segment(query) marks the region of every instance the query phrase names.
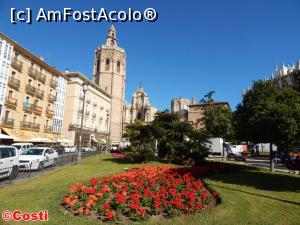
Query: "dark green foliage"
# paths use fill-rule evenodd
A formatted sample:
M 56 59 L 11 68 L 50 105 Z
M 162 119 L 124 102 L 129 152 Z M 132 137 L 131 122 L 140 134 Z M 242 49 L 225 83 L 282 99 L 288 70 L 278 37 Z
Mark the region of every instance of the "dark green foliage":
M 226 140 L 227 141 L 231 141 L 234 139 L 233 120 L 233 114 L 230 108 L 223 105 L 211 105 L 213 106 L 208 106 L 204 111 L 204 116 L 203 120 L 207 134 L 212 137 L 220 137 Z
M 201 133 L 193 128 L 189 123 L 180 121 L 178 115 L 164 111 L 156 114 L 154 121 L 148 124 L 143 124 L 138 122 L 126 128 L 126 136 L 132 142 L 132 147 L 127 148 L 124 152 L 126 157 L 132 161 L 137 162 L 142 162 L 153 159 L 155 143 L 157 143 L 157 155 L 158 159 L 170 162 L 182 163 L 190 160 L 192 156 L 196 162 L 201 161 L 207 153 L 207 150 L 201 145 L 207 141 L 205 136 Z

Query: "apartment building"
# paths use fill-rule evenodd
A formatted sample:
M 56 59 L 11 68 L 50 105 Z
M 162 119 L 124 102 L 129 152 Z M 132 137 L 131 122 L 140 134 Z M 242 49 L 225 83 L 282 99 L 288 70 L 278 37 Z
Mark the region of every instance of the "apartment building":
M 3 110 L 5 101 L 7 86 L 9 72 L 11 61 L 12 56 L 12 52 L 13 46 L 8 42 L 4 39 L 0 37 L 0 117 L 1 117 Z
M 111 105 L 111 95 L 102 89 L 94 81 L 90 80 L 82 74 L 78 72 L 67 72 L 63 74 L 68 78 L 67 92 L 65 108 L 65 112 L 63 126 L 64 127 L 63 132 L 70 142 L 76 146 L 79 146 L 80 142 L 80 135 L 82 112 L 83 116 L 82 142 L 84 146 L 94 146 L 101 143 L 107 143 L 110 133 Z M 84 99 L 83 88 L 83 83 L 87 83 L 88 87 Z M 84 113 L 83 110 L 83 101 L 85 99 Z
M 0 33 L 0 39 L 8 43 L 12 46 L 11 59 L 9 63 L 8 78 L 7 82 L 6 95 L 2 112 L 2 119 L 1 128 L 3 132 L 14 137 L 18 141 L 29 141 L 42 139 L 46 142 L 55 142 L 60 138 L 64 138 L 61 136 L 63 115 L 63 106 L 65 101 L 65 93 L 61 90 L 66 88 L 67 82 L 62 73 L 57 70 L 53 67 L 46 63 L 43 59 L 36 56 L 17 43 Z M 62 109 L 57 110 L 59 105 Z

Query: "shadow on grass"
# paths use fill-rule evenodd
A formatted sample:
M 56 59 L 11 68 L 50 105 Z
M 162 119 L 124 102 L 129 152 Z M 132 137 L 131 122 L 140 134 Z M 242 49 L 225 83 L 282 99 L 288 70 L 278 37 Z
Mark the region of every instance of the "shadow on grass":
M 210 186 L 215 187 L 217 187 L 233 191 L 235 191 L 247 194 L 256 196 L 270 199 L 278 201 L 285 203 L 293 204 L 296 205 L 300 206 L 300 202 L 293 201 L 277 198 L 270 196 L 260 194 L 247 191 L 238 189 L 231 188 L 219 185 L 214 184 L 210 184 Z
M 286 174 L 274 173 L 265 172 L 260 169 L 252 167 L 241 167 L 240 171 L 229 174 L 220 174 L 214 175 L 209 177 L 209 179 L 222 182 L 224 183 L 233 184 L 244 186 L 248 186 L 263 190 L 285 192 L 283 191 L 299 192 L 300 195 L 300 177 L 292 176 Z
M 103 161 L 107 161 L 119 164 L 125 164 L 123 165 L 130 164 L 134 164 L 122 158 L 105 158 L 107 159 L 103 159 Z

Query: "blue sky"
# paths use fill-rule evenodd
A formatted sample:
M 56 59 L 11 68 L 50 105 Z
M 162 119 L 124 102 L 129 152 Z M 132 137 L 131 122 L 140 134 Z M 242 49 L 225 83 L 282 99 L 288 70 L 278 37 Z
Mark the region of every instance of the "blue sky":
M 208 0 L 204 1 L 198 0 L 173 1 L 169 0 L 145 0 L 141 1 L 127 0 L 86 1 L 74 0 L 65 1 L 61 0 L 45 1 L 23 1 L 1 0 L 0 5 L 0 31 L 19 43 L 38 56 L 43 56 L 48 63 L 61 70 L 68 68 L 72 71 L 80 71 L 88 77 L 92 76 L 93 57 L 94 49 L 104 43 L 110 24 L 106 22 L 96 23 L 97 22 L 39 23 L 35 22 L 31 25 L 20 23 L 14 25 L 10 23 L 10 7 L 21 9 L 29 7 L 36 13 L 40 7 L 50 10 L 61 10 L 65 7 L 69 7 L 75 10 L 87 10 L 104 7 L 108 10 L 125 10 L 129 8 L 143 10 L 149 7 L 155 8 L 159 15 L 158 19 L 155 23 L 143 22 L 115 23 L 119 45 L 127 51 L 127 68 L 126 99 L 129 100 L 140 81 L 150 96 L 151 103 L 161 109 L 170 108 L 170 102 L 171 98 L 184 97 L 191 98 L 195 96 L 198 101 L 210 90 L 215 90 L 215 100 L 228 101 L 233 109 L 242 98 L 242 89 L 251 86 L 253 80 L 261 79 L 273 72 L 276 64 L 281 65 L 283 61 L 290 65 L 300 57 L 300 31 L 299 27 L 300 15 L 300 0 L 254 0 L 250 1 L 232 0 Z

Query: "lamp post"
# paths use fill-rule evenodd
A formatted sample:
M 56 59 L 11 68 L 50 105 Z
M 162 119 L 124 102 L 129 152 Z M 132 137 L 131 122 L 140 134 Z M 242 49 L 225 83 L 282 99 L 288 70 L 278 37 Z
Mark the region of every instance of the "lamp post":
M 107 115 L 106 121 L 107 129 L 106 144 L 108 147 L 109 135 L 109 112 L 107 112 L 106 117 Z M 107 153 L 107 149 L 106 147 L 106 151 Z
M 88 89 L 88 84 L 87 82 L 83 82 L 82 86 L 83 88 L 83 105 L 81 115 L 81 124 L 79 134 L 80 142 L 80 146 L 78 150 L 77 160 L 77 164 L 79 164 L 81 160 L 81 150 L 83 146 L 82 134 L 83 126 L 83 121 L 85 106 L 85 101 L 86 93 Z

